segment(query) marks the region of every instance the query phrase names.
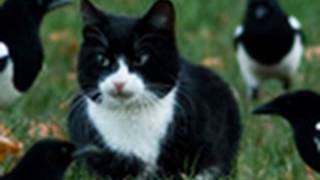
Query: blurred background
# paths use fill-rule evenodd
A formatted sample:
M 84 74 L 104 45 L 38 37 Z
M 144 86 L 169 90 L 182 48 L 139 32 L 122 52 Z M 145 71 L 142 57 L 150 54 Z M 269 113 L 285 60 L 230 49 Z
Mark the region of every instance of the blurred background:
M 233 45 L 233 33 L 235 28 L 242 20 L 247 0 L 174 0 L 177 11 L 177 34 L 180 51 L 187 59 L 195 63 L 204 65 L 218 72 L 225 80 L 231 84 L 238 97 L 242 114 L 242 120 L 244 124 L 244 131 L 237 166 L 237 179 L 244 180 L 283 180 L 290 180 L 303 179 L 314 180 L 320 177 L 307 168 L 300 158 L 294 146 L 291 130 L 286 122 L 279 118 L 263 117 L 258 118 L 251 116 L 250 111 L 258 104 L 265 102 L 282 93 L 281 85 L 274 80 L 264 84 L 262 98 L 257 102 L 248 101 L 245 96 L 245 88 L 235 57 Z M 44 137 L 68 138 L 66 130 L 66 120 L 68 112 L 68 105 L 78 88 L 75 69 L 76 57 L 81 41 L 81 17 L 79 13 L 79 0 L 74 0 L 74 5 L 51 12 L 45 19 L 41 31 L 41 35 L 45 50 L 45 65 L 35 84 L 28 94 L 16 103 L 12 108 L 0 111 L 0 141 L 4 138 L 8 143 L 5 148 L 0 146 L 0 175 L 10 169 L 24 152 L 36 141 Z M 318 77 L 320 68 L 320 1 L 314 0 L 279 0 L 288 14 L 294 15 L 302 22 L 304 31 L 307 37 L 306 53 L 299 75 L 295 78 L 294 89 L 311 89 L 320 92 L 320 85 Z M 108 12 L 124 15 L 141 16 L 153 2 L 149 0 L 91 0 Z M 88 180 L 93 179 L 83 170 L 72 168 L 68 171 L 67 180 Z M 4 0 L 0 0 L 1 5 Z

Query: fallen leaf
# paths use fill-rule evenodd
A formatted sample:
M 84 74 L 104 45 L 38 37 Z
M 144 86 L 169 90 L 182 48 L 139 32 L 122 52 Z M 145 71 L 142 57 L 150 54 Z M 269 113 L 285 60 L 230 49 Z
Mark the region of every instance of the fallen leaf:
M 79 50 L 79 44 L 76 38 L 74 37 L 73 37 L 68 47 L 68 54 L 72 55 L 73 57 Z
M 65 101 L 61 102 L 59 105 L 59 109 L 63 111 L 67 110 L 69 106 L 69 103 Z
M 28 135 L 31 137 L 42 137 L 40 138 L 52 137 L 62 139 L 64 139 L 64 134 L 61 127 L 57 124 L 51 123 L 32 123 L 32 124 L 28 132 Z
M 9 136 L 11 134 L 11 130 L 4 125 L 5 124 L 0 123 L 0 135 L 5 136 Z
M 67 55 L 70 57 L 67 59 L 72 59 L 72 57 L 76 55 L 79 50 L 79 43 L 77 39 L 75 34 L 69 29 L 65 29 L 57 31 L 50 33 L 47 37 L 48 41 L 55 43 L 60 43 L 59 49 L 58 49 L 60 54 L 63 55 Z
M 314 58 L 320 58 L 320 46 L 314 46 L 312 47 L 306 48 L 305 51 L 305 56 L 306 60 L 310 61 Z
M 73 81 L 75 81 L 77 78 L 77 73 L 75 72 L 69 72 L 67 75 L 68 80 Z
M 13 157 L 18 157 L 20 154 L 23 148 L 23 144 L 15 139 L 11 134 L 12 134 L 11 131 L 5 124 L 1 123 L 0 124 L 0 162 L 4 161 L 8 157 L 12 156 Z
M 223 60 L 219 57 L 207 57 L 205 58 L 201 61 L 201 63 L 202 65 L 209 68 L 222 68 L 224 67 Z
M 0 162 L 4 161 L 7 157 L 11 156 L 16 157 L 20 156 L 21 153 L 23 148 L 23 144 L 22 143 L 18 141 L 13 138 L 11 138 L 4 136 L 0 136 Z
M 48 39 L 52 42 L 55 42 L 64 41 L 69 38 L 72 37 L 73 37 L 72 32 L 69 30 L 62 30 L 60 31 L 52 32 L 52 33 L 48 35 Z

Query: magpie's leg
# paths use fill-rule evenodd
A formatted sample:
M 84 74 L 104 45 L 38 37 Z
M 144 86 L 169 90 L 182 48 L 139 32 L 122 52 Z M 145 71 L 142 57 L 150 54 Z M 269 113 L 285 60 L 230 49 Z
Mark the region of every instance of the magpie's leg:
M 259 95 L 258 86 L 259 88 L 261 80 L 258 76 L 253 70 L 247 67 L 242 64 L 240 64 L 242 75 L 244 79 L 245 83 L 247 87 L 247 97 L 254 100 L 258 99 Z

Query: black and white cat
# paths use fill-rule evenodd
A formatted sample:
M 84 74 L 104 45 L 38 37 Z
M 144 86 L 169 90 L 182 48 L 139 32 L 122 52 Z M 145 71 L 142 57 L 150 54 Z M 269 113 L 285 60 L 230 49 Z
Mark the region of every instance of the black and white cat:
M 104 148 L 105 152 L 103 156 L 88 157 L 88 163 L 92 169 L 100 175 L 114 179 L 122 179 L 126 177 L 138 177 L 142 179 L 148 179 L 154 176 L 179 178 L 181 174 L 193 175 L 198 179 L 208 179 L 230 174 L 238 149 L 241 131 L 241 124 L 237 104 L 227 84 L 212 72 L 199 66 L 189 64 L 180 56 L 176 45 L 175 34 L 175 12 L 173 4 L 168 0 L 158 0 L 144 16 L 138 18 L 115 16 L 103 12 L 95 7 L 87 0 L 82 0 L 82 11 L 85 25 L 83 33 L 84 39 L 78 60 L 78 79 L 82 90 L 77 96 L 72 104 L 69 120 L 69 128 L 72 140 L 80 146 L 94 143 Z

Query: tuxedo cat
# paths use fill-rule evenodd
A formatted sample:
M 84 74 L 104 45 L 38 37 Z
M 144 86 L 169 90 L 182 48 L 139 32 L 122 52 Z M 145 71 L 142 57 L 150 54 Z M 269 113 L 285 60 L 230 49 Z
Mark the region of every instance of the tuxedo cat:
M 158 0 L 143 17 L 132 17 L 116 16 L 103 12 L 95 7 L 87 0 L 83 0 L 81 9 L 84 20 L 83 41 L 78 61 L 78 78 L 81 91 L 73 101 L 69 118 L 69 129 L 73 142 L 80 146 L 94 143 L 105 150 L 104 155 L 87 158 L 88 165 L 99 175 L 113 179 L 122 179 L 126 177 L 137 177 L 141 179 L 151 179 L 155 177 L 171 177 L 179 179 L 181 174 L 193 175 L 198 179 L 211 179 L 230 174 L 238 149 L 241 131 L 241 124 L 237 104 L 227 84 L 211 71 L 199 66 L 191 64 L 181 57 L 176 45 L 175 30 L 175 12 L 173 4 L 168 0 Z

